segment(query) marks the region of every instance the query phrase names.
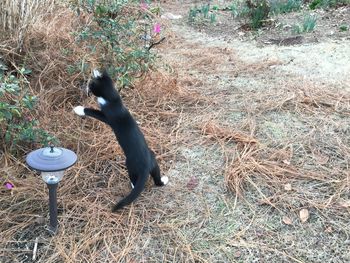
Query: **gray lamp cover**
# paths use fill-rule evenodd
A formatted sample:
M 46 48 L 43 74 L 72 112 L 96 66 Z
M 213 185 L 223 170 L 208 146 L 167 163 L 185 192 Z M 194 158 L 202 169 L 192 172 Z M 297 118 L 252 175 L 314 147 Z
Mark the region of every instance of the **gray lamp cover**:
M 54 172 L 64 170 L 74 165 L 77 160 L 77 155 L 72 151 L 64 148 L 54 147 L 47 147 L 45 148 L 41 148 L 37 150 L 31 152 L 26 156 L 26 161 L 29 167 L 35 170 L 46 172 Z

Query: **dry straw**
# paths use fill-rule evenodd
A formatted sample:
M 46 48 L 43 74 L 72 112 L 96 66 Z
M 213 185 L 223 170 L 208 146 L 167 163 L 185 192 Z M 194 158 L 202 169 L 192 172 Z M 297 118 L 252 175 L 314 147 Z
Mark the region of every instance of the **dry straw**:
M 135 251 L 135 239 L 139 238 L 152 213 L 157 214 L 160 210 L 155 204 L 162 194 L 162 190 L 157 190 L 154 203 L 141 202 L 118 214 L 111 214 L 111 205 L 130 191 L 122 153 L 110 128 L 103 124 L 91 119 L 81 119 L 73 114 L 72 109 L 75 105 L 96 106 L 94 99 L 86 97 L 82 89 L 86 83 L 87 77 L 80 74 L 67 75 L 66 66 L 85 59 L 94 64 L 94 58 L 87 55 L 86 51 L 75 43 L 71 33 L 80 25 L 89 21 L 89 16 L 76 16 L 68 9 L 57 7 L 53 13 L 46 13 L 38 1 L 28 2 L 22 6 L 17 6 L 15 1 L 6 1 L 8 11 L 11 6 L 12 17 L 6 21 L 6 28 L 18 32 L 27 32 L 26 37 L 21 37 L 22 47 L 27 57 L 26 66 L 33 71 L 30 81 L 32 92 L 40 98 L 37 110 L 31 114 L 40 121 L 41 126 L 56 135 L 64 146 L 73 150 L 79 155 L 79 161 L 66 175 L 58 190 L 60 231 L 56 237 L 49 237 L 44 228 L 46 222 L 45 217 L 48 208 L 45 201 L 47 197 L 46 188 L 36 174 L 26 168 L 23 157 L 17 159 L 7 152 L 1 154 L 1 179 L 12 182 L 15 187 L 13 191 L 0 190 L 0 261 L 25 261 L 32 256 L 35 243 L 37 243 L 36 258 L 39 262 L 102 262 L 111 261 L 117 262 L 133 260 L 131 250 Z M 162 71 L 151 73 L 135 83 L 135 89 L 122 91 L 124 102 L 140 123 L 150 147 L 155 151 L 162 170 L 165 171 L 177 151 L 173 148 L 182 138 L 170 139 L 176 131 L 177 123 L 176 118 L 181 113 L 179 105 L 193 104 L 196 98 L 188 95 L 178 87 L 175 78 Z M 18 37 L 14 33 L 11 38 L 3 40 L 0 46 L 0 54 L 12 69 L 24 58 L 13 47 L 13 43 L 17 43 Z M 72 53 L 68 56 L 63 54 L 62 50 L 69 47 Z M 148 194 L 152 195 L 153 188 L 147 187 Z M 54 1 L 46 1 L 49 6 Z M 24 153 L 31 149 L 23 149 Z
M 0 17 L 2 29 L 6 32 L 8 37 L 17 37 L 17 48 L 20 49 L 22 48 L 23 42 L 30 27 L 43 16 L 52 11 L 54 7 L 58 1 L 52 0 L 4 0 L 0 2 L 0 11 L 1 9 Z M 45 10 L 45 12 L 42 11 Z
M 0 189 L 0 262 L 24 262 L 33 256 L 34 247 L 37 242 L 37 262 L 152 262 L 205 262 L 210 262 L 207 248 L 195 249 L 182 231 L 186 227 L 200 231 L 215 218 L 204 208 L 198 213 L 208 217 L 188 218 L 192 211 L 184 211 L 184 207 L 168 206 L 163 201 L 172 199 L 175 205 L 180 197 L 184 200 L 190 195 L 181 184 L 165 191 L 148 186 L 145 194 L 133 205 L 119 214 L 110 214 L 111 205 L 130 191 L 122 153 L 111 130 L 105 125 L 93 120 L 79 118 L 72 113 L 73 105 L 95 105 L 93 99 L 86 97 L 82 90 L 87 77 L 80 74 L 67 75 L 66 65 L 85 59 L 94 64 L 95 58 L 87 55 L 85 50 L 75 45 L 73 36 L 69 34 L 76 26 L 89 21 L 89 17 L 76 17 L 70 10 L 57 8 L 54 13 L 36 15 L 35 23 L 29 23 L 30 19 L 25 20 L 27 36 L 23 38 L 23 47 L 28 57 L 27 66 L 34 71 L 31 86 L 33 93 L 40 97 L 40 104 L 33 116 L 39 120 L 42 126 L 53 132 L 61 141 L 64 146 L 77 152 L 80 160 L 66 175 L 58 190 L 60 231 L 57 236 L 50 238 L 44 228 L 48 208 L 45 202 L 47 195 L 46 189 L 39 177 L 25 166 L 23 158 L 15 158 L 6 152 L 2 153 L 0 171 L 2 178 L 13 183 L 15 187 L 12 191 Z M 126 105 L 140 123 L 150 146 L 156 153 L 163 172 L 171 166 L 171 160 L 176 160 L 179 148 L 192 139 L 178 131 L 194 127 L 179 127 L 185 110 L 192 119 L 203 117 L 204 121 L 190 133 L 197 132 L 207 139 L 206 143 L 219 142 L 224 154 L 225 167 L 222 178 L 231 191 L 246 200 L 252 200 L 260 205 L 268 205 L 278 210 L 295 211 L 301 207 L 318 209 L 324 216 L 349 234 L 348 220 L 349 168 L 350 144 L 347 136 L 350 100 L 347 93 L 329 89 L 304 81 L 283 82 L 278 88 L 259 90 L 251 94 L 238 92 L 234 102 L 250 118 L 292 111 L 311 127 L 309 132 L 294 140 L 272 141 L 259 134 L 261 125 L 258 118 L 245 127 L 225 125 L 206 116 L 196 116 L 201 105 L 205 104 L 205 109 L 213 98 L 204 99 L 195 92 L 190 93 L 179 86 L 178 77 L 160 70 L 144 77 L 135 84 L 135 89 L 121 92 Z M 22 57 L 12 46 L 18 41 L 15 35 L 0 44 L 1 56 L 14 67 Z M 197 67 L 206 73 L 225 68 L 215 59 L 213 64 L 199 56 L 203 50 L 196 49 L 189 67 Z M 265 248 L 260 244 L 239 243 L 233 234 L 228 240 L 219 240 L 221 246 L 240 246 L 279 252 L 275 249 Z M 251 67 L 235 59 L 235 66 L 230 65 L 235 57 L 228 55 L 225 61 L 230 64 L 226 72 L 244 72 Z M 254 75 L 269 69 L 269 65 L 256 65 Z M 6 22 L 6 29 L 19 29 L 15 22 Z M 228 51 L 216 48 L 209 51 L 217 56 Z M 174 44 L 173 50 L 180 50 L 183 43 L 181 39 Z M 73 51 L 69 57 L 60 51 L 68 47 Z M 204 228 L 208 244 L 214 240 Z M 33 1 L 32 10 L 38 10 L 38 1 Z M 5 1 L 9 7 L 21 1 Z M 285 190 L 285 184 L 291 184 L 291 190 Z M 188 209 L 195 209 L 190 202 Z M 199 195 L 194 198 L 208 198 Z M 196 81 L 188 78 L 188 83 Z M 233 214 L 224 215 L 226 219 Z

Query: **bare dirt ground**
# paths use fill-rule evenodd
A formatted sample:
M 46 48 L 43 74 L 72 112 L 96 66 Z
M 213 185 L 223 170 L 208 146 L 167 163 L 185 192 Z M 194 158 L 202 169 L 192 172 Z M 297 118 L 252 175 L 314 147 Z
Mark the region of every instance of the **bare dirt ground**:
M 220 30 L 218 34 L 208 32 L 212 28 L 200 29 L 191 27 L 185 22 L 190 4 L 182 2 L 165 5 L 165 11 L 183 15 L 184 19 L 172 22 L 173 37 L 165 48 L 161 50 L 162 58 L 177 71 L 179 84 L 187 89 L 194 90 L 207 99 L 207 104 L 182 113 L 180 132 L 187 134 L 188 145 L 179 145 L 179 152 L 183 157 L 183 161 L 177 161 L 170 170 L 171 186 L 177 201 L 168 204 L 183 207 L 184 212 L 175 216 L 165 215 L 163 225 L 171 222 L 172 234 L 167 233 L 164 240 L 174 240 L 186 255 L 184 260 L 177 255 L 173 262 L 187 261 L 204 262 L 349 262 L 349 236 L 350 226 L 348 222 L 349 206 L 344 204 L 349 200 L 349 142 L 350 84 L 349 80 L 350 66 L 350 49 L 349 32 L 340 39 L 322 37 L 322 42 L 291 46 L 263 45 L 256 41 L 234 39 L 229 31 Z M 235 146 L 235 141 L 220 140 L 219 135 L 211 130 L 206 134 L 207 125 L 229 128 L 232 133 L 239 132 L 256 138 L 264 152 L 273 152 L 271 156 L 264 154 L 249 161 L 245 160 L 245 153 Z M 243 165 L 243 170 L 247 175 L 243 184 L 243 198 L 227 190 L 224 179 L 231 181 L 230 168 L 234 176 L 239 177 L 235 165 Z M 276 166 L 287 169 L 280 174 L 257 169 L 256 163 L 275 160 Z M 303 223 L 299 213 L 302 208 L 309 210 L 309 219 Z M 298 171 L 294 176 L 287 172 L 289 165 Z M 237 158 L 234 162 L 227 161 Z

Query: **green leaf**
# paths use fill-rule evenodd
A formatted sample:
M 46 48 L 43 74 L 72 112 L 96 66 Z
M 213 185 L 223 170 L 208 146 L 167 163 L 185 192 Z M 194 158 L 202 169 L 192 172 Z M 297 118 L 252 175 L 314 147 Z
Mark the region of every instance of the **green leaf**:
M 11 141 L 11 135 L 9 131 L 6 131 L 5 136 L 5 140 L 7 143 Z
M 33 71 L 29 69 L 25 69 L 23 72 L 24 75 L 30 75 L 32 72 Z
M 35 96 L 25 95 L 22 100 L 23 104 L 24 107 L 32 110 L 34 108 L 35 104 L 37 101 L 37 97 Z
M 102 5 L 98 5 L 95 10 L 95 14 L 98 16 L 102 16 L 108 13 L 108 9 L 104 6 Z
M 9 111 L 4 111 L 2 112 L 5 117 L 7 120 L 11 120 L 12 118 L 12 113 Z
M 15 117 L 19 118 L 20 116 L 21 118 L 21 114 L 19 110 L 20 109 L 14 108 L 12 109 L 11 110 L 12 114 L 16 116 Z

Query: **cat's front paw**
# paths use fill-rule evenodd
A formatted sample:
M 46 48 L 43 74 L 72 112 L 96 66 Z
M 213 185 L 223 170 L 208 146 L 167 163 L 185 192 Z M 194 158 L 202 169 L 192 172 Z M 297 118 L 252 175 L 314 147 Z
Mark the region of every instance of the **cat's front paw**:
M 84 108 L 85 109 L 83 106 L 77 106 L 73 108 L 73 110 L 77 115 L 81 116 L 85 116 Z

